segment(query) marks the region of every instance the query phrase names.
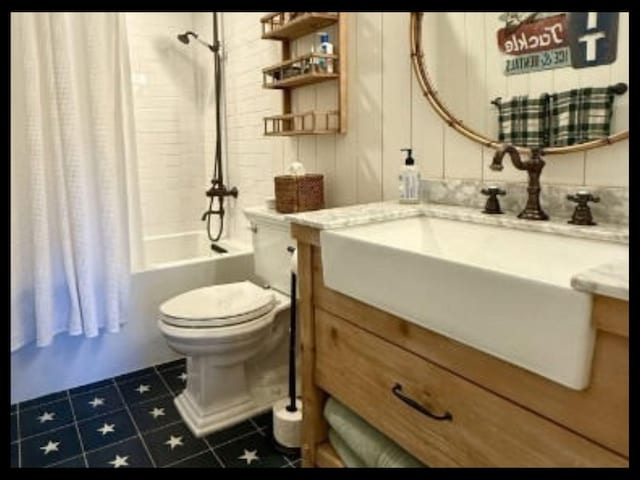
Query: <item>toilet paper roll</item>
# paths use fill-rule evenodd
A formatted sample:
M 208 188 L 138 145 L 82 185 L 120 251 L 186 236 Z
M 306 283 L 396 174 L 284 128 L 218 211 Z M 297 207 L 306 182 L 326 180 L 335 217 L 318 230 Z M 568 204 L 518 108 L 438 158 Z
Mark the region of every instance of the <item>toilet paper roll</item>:
M 296 398 L 296 406 L 297 410 L 294 412 L 289 412 L 286 408 L 290 401 L 287 397 L 276 402 L 273 407 L 273 433 L 276 441 L 282 446 L 290 448 L 300 448 L 301 442 L 302 401 Z

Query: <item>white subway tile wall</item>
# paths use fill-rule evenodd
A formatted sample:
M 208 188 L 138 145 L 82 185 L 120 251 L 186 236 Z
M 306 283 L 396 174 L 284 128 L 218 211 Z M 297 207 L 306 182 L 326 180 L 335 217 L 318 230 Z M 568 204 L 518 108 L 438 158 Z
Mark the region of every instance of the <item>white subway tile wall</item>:
M 285 139 L 264 137 L 262 117 L 278 113 L 281 106 L 282 92 L 262 89 L 262 68 L 279 61 L 280 43 L 262 40 L 260 18 L 266 12 L 252 12 L 234 13 L 224 12 L 222 18 L 225 53 L 224 72 L 224 89 L 226 97 L 226 146 L 228 173 L 228 184 L 237 187 L 240 193 L 238 199 L 230 202 L 227 234 L 236 239 L 249 242 L 251 238 L 249 224 L 241 210 L 247 207 L 264 204 L 265 199 L 274 195 L 273 176 L 283 172 L 282 158 L 282 146 Z M 274 159 L 279 159 L 279 163 L 274 166 Z
M 213 79 L 211 52 L 195 45 L 185 45 L 176 40 L 176 35 L 186 30 L 199 30 L 204 38 L 211 37 L 211 14 L 206 12 L 145 12 L 141 13 L 126 13 L 132 71 L 133 93 L 143 226 L 143 236 L 177 233 L 203 228 L 200 217 L 206 206 L 205 190 L 208 184 L 208 166 L 212 164 L 212 156 L 207 152 L 208 144 L 213 141 L 214 104 L 207 104 L 208 91 Z

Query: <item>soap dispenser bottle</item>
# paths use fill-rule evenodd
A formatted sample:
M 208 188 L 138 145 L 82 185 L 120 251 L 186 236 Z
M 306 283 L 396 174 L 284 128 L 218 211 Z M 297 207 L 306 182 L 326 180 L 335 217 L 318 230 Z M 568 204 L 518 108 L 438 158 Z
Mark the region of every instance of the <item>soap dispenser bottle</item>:
M 412 156 L 412 148 L 400 149 L 408 154 L 404 160 L 404 165 L 399 176 L 400 184 L 400 203 L 407 203 L 414 204 L 420 202 L 420 174 L 418 169 Z

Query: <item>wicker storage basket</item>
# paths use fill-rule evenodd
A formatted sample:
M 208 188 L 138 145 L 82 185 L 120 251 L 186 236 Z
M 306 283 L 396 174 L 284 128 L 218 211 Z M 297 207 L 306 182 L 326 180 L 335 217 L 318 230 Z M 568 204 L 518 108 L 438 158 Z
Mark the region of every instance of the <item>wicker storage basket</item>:
M 307 174 L 302 176 L 286 175 L 278 176 L 274 177 L 275 185 L 276 211 L 282 213 L 293 213 L 320 209 L 324 208 L 324 199 L 323 178 L 323 174 Z

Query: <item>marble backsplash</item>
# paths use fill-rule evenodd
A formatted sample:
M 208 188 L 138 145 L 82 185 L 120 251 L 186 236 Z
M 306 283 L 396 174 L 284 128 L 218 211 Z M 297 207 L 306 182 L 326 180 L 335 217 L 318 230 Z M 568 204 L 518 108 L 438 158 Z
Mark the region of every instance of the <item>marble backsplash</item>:
M 498 186 L 506 191 L 506 195 L 499 197 L 500 204 L 505 214 L 517 214 L 524 208 L 527 199 L 526 182 L 500 182 L 496 181 L 486 182 L 464 179 L 459 180 L 425 179 L 422 183 L 422 202 L 430 203 L 465 206 L 482 210 L 488 197 L 480 193 L 481 189 L 490 186 Z M 540 201 L 543 209 L 553 220 L 570 219 L 576 204 L 566 199 L 567 195 L 586 190 L 601 198 L 599 203 L 589 203 L 595 222 L 625 225 L 629 225 L 629 189 L 625 187 L 613 187 L 562 185 L 542 185 Z

